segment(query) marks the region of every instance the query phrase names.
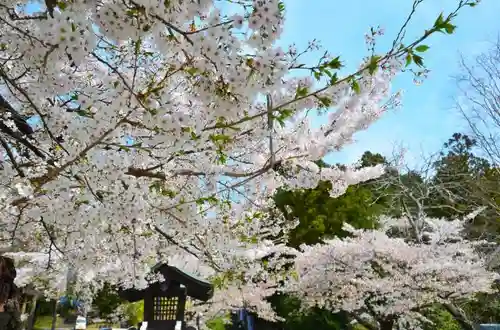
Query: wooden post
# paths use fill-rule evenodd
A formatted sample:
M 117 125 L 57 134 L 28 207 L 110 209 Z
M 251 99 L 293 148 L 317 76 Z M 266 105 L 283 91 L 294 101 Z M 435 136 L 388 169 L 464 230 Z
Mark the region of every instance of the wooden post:
M 37 303 L 37 295 L 33 295 L 32 300 L 31 308 L 29 317 L 28 318 L 27 326 L 27 330 L 32 330 L 34 327 L 36 317 L 35 316 L 36 309 Z
M 53 302 L 52 319 L 52 321 L 51 330 L 55 330 L 56 326 L 57 316 L 57 305 L 58 303 L 56 299 L 54 299 Z
M 22 303 L 20 313 L 22 315 L 24 315 L 26 311 L 27 302 L 27 298 L 25 294 L 23 294 L 22 299 Z M 26 320 L 22 321 L 22 328 L 25 329 L 26 327 Z

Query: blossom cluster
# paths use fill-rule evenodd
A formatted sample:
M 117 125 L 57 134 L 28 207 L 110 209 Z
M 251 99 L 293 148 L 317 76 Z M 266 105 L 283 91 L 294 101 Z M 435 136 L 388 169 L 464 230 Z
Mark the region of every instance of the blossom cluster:
M 26 250 L 55 254 L 76 268 L 96 270 L 104 276 L 133 285 L 152 261 L 188 251 L 216 269 L 231 268 L 231 251 L 252 246 L 251 242 L 283 230 L 283 220 L 275 219 L 271 226 L 265 211 L 272 207 L 271 195 L 280 187 L 313 187 L 321 180 L 333 180 L 339 188 L 334 191 L 339 195 L 351 184 L 378 176 L 384 171 L 380 168 L 345 172 L 332 169 L 319 169 L 313 162 L 348 142 L 356 131 L 365 127 L 384 111 L 382 102 L 389 96 L 389 82 L 401 66 L 398 58 L 387 59 L 386 68 L 374 74 L 364 73 L 358 78 L 356 93 L 348 82 L 340 82 L 315 94 L 315 82 L 309 76 L 286 78 L 297 55 L 274 45 L 283 26 L 284 16 L 279 2 L 258 0 L 246 3 L 240 15 L 225 17 L 211 1 L 105 1 L 98 3 L 80 0 L 63 3 L 44 16 L 23 11 L 17 2 L 8 2 L 0 8 L 7 20 L 0 22 L 3 64 L 0 73 L 5 83 L 5 98 L 19 113 L 31 113 L 38 126 L 30 138 L 40 157 L 22 144 L 16 144 L 12 158 L 3 163 L 1 196 L 2 238 L 16 237 L 14 243 Z M 338 109 L 325 124 L 315 130 L 305 112 L 319 106 L 319 98 Z
M 465 222 L 457 220 L 451 223 L 445 220 L 433 219 L 424 219 L 428 225 L 423 233 L 431 238 L 425 242 L 391 235 L 391 229 L 409 226 L 404 219 L 391 219 L 385 218 L 383 227 L 376 230 L 358 230 L 345 226 L 352 236 L 344 239 L 335 239 L 313 246 L 305 246 L 296 259 L 295 268 L 297 276 L 288 279 L 285 291 L 300 295 L 307 306 L 319 306 L 334 310 L 341 310 L 356 314 L 369 313 L 372 319 L 381 320 L 392 318 L 403 322 L 409 320 L 418 321 L 424 319 L 418 313 L 421 309 L 436 303 L 449 303 L 455 299 L 470 298 L 478 292 L 494 292 L 493 284 L 500 278 L 497 272 L 488 271 L 484 259 L 480 258 L 476 248 L 481 242 L 472 242 L 460 238 Z

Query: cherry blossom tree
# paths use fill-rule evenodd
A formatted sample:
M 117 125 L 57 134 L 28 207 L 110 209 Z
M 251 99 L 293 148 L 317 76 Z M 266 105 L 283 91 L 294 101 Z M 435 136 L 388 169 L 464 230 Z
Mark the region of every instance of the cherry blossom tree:
M 215 1 L 79 0 L 45 1 L 40 12 L 29 10 L 31 2 L 5 0 L 0 5 L 0 76 L 2 84 L 0 139 L 3 149 L 0 196 L 1 244 L 47 255 L 45 268 L 37 267 L 41 274 L 47 269 L 65 269 L 55 263 L 65 264 L 77 273 L 77 285 L 84 291 L 85 283 L 105 281 L 126 286 L 143 286 L 147 272 L 154 261 L 190 257 L 204 267 L 203 273 L 225 281 L 221 287 L 246 291 L 258 300 L 265 295 L 257 292 L 256 280 L 268 280 L 260 288 L 268 294 L 273 280 L 257 258 L 248 254 L 269 246 L 279 252 L 285 247 L 268 239 L 289 230 L 292 225 L 272 213 L 272 196 L 280 186 L 289 189 L 315 187 L 321 179 L 334 182 L 333 196 L 341 195 L 348 186 L 383 174 L 383 166 L 355 170 L 355 166 L 342 169 L 320 168 L 314 162 L 352 142 L 353 134 L 369 125 L 399 103 L 399 93 L 391 94 L 390 82 L 407 64 L 423 68 L 422 55 L 429 47 L 422 43 L 436 32 L 451 34 L 455 28 L 452 22 L 462 8 L 475 6 L 478 0 L 460 0 L 455 10 L 441 16 L 415 40 L 406 42 L 404 31 L 422 0 L 417 0 L 389 50 L 379 53 L 375 51 L 375 38 L 383 33 L 374 28 L 366 37 L 371 55 L 363 59 L 356 72 L 340 77 L 341 60 L 326 51 L 312 67 L 302 61 L 304 53 L 324 50 L 313 41 L 305 51 L 277 46 L 285 18 L 284 4 L 275 0 L 243 0 L 233 5 L 238 14 L 227 16 Z M 313 109 L 329 112 L 328 121 L 316 128 L 310 122 Z M 224 295 L 241 300 L 242 295 Z
M 290 278 L 286 283 L 286 290 L 300 295 L 307 305 L 325 307 L 349 312 L 361 323 L 370 329 L 392 329 L 398 325 L 403 329 L 418 329 L 421 322 L 429 322 L 419 313 L 423 308 L 439 303 L 447 305 L 459 298 L 473 298 L 477 292 L 492 292 L 494 282 L 499 279 L 498 273 L 487 270 L 486 260 L 481 259 L 476 248 L 485 242 L 473 242 L 463 239 L 461 231 L 466 221 L 460 220 L 451 221 L 422 218 L 423 225 L 417 226 L 406 218 L 399 219 L 383 218 L 380 230 L 359 230 L 346 226 L 352 234 L 351 238 L 330 240 L 325 244 L 304 247 L 302 253 L 296 256 L 296 276 Z M 404 232 L 415 232 L 416 227 L 418 232 L 417 238 L 407 240 Z

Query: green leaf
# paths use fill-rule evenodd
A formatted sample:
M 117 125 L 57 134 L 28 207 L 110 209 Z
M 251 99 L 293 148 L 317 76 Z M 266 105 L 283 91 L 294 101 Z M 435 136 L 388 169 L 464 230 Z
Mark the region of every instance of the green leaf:
M 444 27 L 445 30 L 447 34 L 453 34 L 454 30 L 455 32 L 456 26 L 450 23 L 447 23 Z
M 91 118 L 92 116 L 90 112 L 83 110 L 79 110 L 76 112 L 79 116 Z
M 322 106 L 326 107 L 330 107 L 332 103 L 332 100 L 330 98 L 326 97 L 318 97 L 319 100 L 322 105 Z
M 337 57 L 333 59 L 329 62 L 327 63 L 327 67 L 334 69 L 340 69 L 342 66 L 342 62 L 341 64 L 340 58 L 338 55 Z
M 307 96 L 308 92 L 308 91 L 307 87 L 298 87 L 296 93 L 296 97 L 294 98 L 299 98 Z
M 443 13 L 440 13 L 440 14 L 436 20 L 434 24 L 434 27 L 439 29 L 443 27 L 442 26 L 444 22 L 443 17 Z
M 416 64 L 421 67 L 424 66 L 423 62 L 423 58 L 421 56 L 417 55 L 413 55 L 413 60 L 415 63 Z
M 67 7 L 67 4 L 65 2 L 61 1 L 59 2 L 57 2 L 57 6 L 60 10 L 64 11 Z
M 190 132 L 191 136 L 191 139 L 194 140 L 198 140 L 202 137 L 201 136 L 196 134 L 196 133 L 192 131 Z
M 292 109 L 290 109 L 284 108 L 286 109 L 281 109 L 279 112 L 281 116 L 281 117 L 288 118 L 292 116 L 294 112 Z
M 280 12 L 283 12 L 285 10 L 285 6 L 284 2 L 279 2 L 278 4 L 278 8 Z
M 294 111 L 291 109 L 281 109 L 275 117 L 273 114 L 273 118 L 279 123 L 281 127 L 284 127 L 285 125 L 285 120 L 289 118 L 293 115 Z
M 227 156 L 220 150 L 217 150 L 216 154 L 217 154 L 216 164 L 222 165 L 226 164 L 227 160 Z
M 140 37 L 135 43 L 135 54 L 136 56 L 139 55 L 142 43 L 142 39 Z
M 360 92 L 360 87 L 358 82 L 354 79 L 353 78 L 351 86 L 356 93 L 359 94 Z
M 217 204 L 219 200 L 214 196 L 209 196 L 207 197 L 203 197 L 196 200 L 196 204 L 201 205 L 205 203 L 213 204 Z
M 187 69 L 185 69 L 186 72 L 192 76 L 194 76 L 197 72 L 199 70 L 195 69 L 197 68 L 191 67 Z
M 130 17 L 134 17 L 135 16 L 139 13 L 137 9 L 133 8 L 135 9 L 129 9 L 126 11 L 126 15 Z
M 226 143 L 230 141 L 231 141 L 231 137 L 223 134 L 211 134 L 209 137 L 211 141 L 215 143 L 219 142 Z
M 338 77 L 336 73 L 334 73 L 330 80 L 330 85 L 335 85 L 333 84 L 337 83 L 338 79 Z
M 373 56 L 370 58 L 370 62 L 368 66 L 367 67 L 370 74 L 371 74 L 375 73 L 378 67 L 378 61 L 379 61 L 381 57 L 379 56 Z
M 325 69 L 321 69 L 321 72 L 325 74 L 329 77 L 332 78 L 333 76 L 332 72 L 329 72 L 331 71 Z
M 409 52 L 406 56 L 406 67 L 410 65 L 412 62 L 412 54 L 410 53 Z
M 430 47 L 426 45 L 420 45 L 418 46 L 414 49 L 418 52 L 423 52 L 427 51 Z
M 314 71 L 313 74 L 316 80 L 320 80 L 321 76 L 321 73 L 317 71 Z

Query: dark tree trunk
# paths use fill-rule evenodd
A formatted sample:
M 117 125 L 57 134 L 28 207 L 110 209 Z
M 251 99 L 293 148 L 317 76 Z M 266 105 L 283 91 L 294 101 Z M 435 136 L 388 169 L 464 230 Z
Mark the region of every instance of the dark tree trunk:
M 394 323 L 394 319 L 390 318 L 392 319 L 388 319 L 380 320 L 379 323 L 380 330 L 393 330 Z
M 51 330 L 55 330 L 56 326 L 57 316 L 57 300 L 53 300 L 52 320 L 52 323 Z
M 32 330 L 34 327 L 36 317 L 35 313 L 36 311 L 37 301 L 37 297 L 35 294 L 32 298 L 31 308 L 27 323 L 27 330 Z

